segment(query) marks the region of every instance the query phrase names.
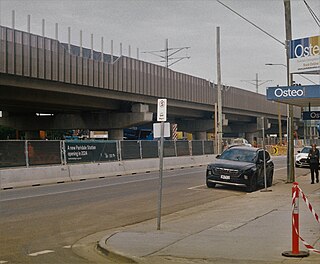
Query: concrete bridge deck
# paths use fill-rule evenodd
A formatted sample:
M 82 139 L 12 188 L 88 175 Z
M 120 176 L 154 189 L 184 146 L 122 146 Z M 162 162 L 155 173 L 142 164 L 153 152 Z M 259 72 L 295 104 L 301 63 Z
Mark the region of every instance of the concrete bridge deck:
M 168 116 L 169 122 L 178 124 L 179 129 L 187 132 L 206 131 L 213 131 L 214 104 L 217 100 L 217 86 L 207 80 L 168 69 L 164 67 L 124 56 L 115 57 L 115 61 L 110 61 L 108 54 L 99 54 L 96 50 L 92 59 L 84 52 L 81 56 L 77 51 L 80 47 L 73 46 L 69 49 L 62 43 L 56 40 L 0 26 L 0 103 L 3 116 L 0 120 L 0 125 L 14 127 L 20 130 L 57 129 L 86 129 L 117 130 L 142 124 L 151 124 L 155 118 L 157 98 L 168 98 Z M 223 87 L 223 112 L 228 122 L 224 130 L 227 133 L 256 133 L 257 117 L 264 116 L 271 122 L 274 132 L 278 131 L 277 124 L 279 110 L 284 121 L 286 117 L 286 106 L 267 101 L 266 96 L 233 87 Z M 295 119 L 300 119 L 300 108 L 295 108 Z M 52 116 L 40 117 L 34 113 L 48 113 Z

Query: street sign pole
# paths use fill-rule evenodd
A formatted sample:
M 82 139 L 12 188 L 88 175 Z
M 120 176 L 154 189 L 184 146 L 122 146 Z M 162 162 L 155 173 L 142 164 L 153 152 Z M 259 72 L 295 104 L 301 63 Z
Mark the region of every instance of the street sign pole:
M 263 149 L 263 154 L 264 170 L 264 178 L 265 190 L 267 190 L 267 184 L 266 169 L 266 164 L 265 149 L 265 130 L 264 117 L 262 117 L 262 127 L 263 141 L 263 145 L 262 143 Z
M 263 143 L 262 141 L 263 155 L 263 164 L 264 180 L 264 184 L 265 188 L 260 192 L 265 192 L 272 191 L 267 188 L 267 177 L 266 164 L 265 141 L 265 118 L 263 117 L 261 117 L 261 123 L 262 137 Z
M 160 142 L 159 159 L 160 157 L 159 166 L 159 186 L 158 203 L 157 224 L 157 230 L 161 230 L 161 219 L 162 199 L 163 178 L 163 156 L 164 136 L 164 122 L 166 121 L 167 117 L 167 99 L 158 99 L 157 115 L 157 119 L 158 123 L 159 121 L 161 122 L 160 133 Z
M 160 136 L 160 149 L 159 154 L 160 158 L 159 167 L 159 188 L 158 203 L 157 230 L 160 230 L 161 228 L 161 218 L 162 200 L 162 196 L 163 178 L 163 154 L 164 136 L 164 123 L 165 122 L 161 121 Z

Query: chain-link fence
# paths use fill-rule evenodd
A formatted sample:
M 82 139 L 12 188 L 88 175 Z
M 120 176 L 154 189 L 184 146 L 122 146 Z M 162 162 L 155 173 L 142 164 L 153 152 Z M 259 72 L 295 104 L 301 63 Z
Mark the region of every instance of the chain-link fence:
M 6 141 L 0 141 L 0 167 L 34 166 L 56 164 L 94 163 L 135 159 L 159 158 L 159 141 L 110 141 L 96 141 L 92 140 L 66 141 L 31 140 L 21 141 Z M 164 143 L 164 157 L 171 157 L 214 154 L 214 141 L 174 141 L 166 140 Z

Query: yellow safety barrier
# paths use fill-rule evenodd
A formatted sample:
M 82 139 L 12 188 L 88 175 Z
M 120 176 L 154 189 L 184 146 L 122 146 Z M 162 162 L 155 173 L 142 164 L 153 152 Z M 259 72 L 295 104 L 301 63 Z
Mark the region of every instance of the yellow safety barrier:
M 286 155 L 287 153 L 287 147 L 285 146 L 272 145 L 268 145 L 267 144 L 266 149 L 270 154 L 271 155 L 275 156 L 279 156 Z

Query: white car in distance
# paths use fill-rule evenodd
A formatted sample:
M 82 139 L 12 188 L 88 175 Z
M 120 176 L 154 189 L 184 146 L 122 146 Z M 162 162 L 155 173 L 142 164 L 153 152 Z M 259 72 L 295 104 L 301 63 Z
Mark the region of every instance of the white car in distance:
M 252 147 L 252 143 L 251 145 L 246 139 L 242 138 L 236 138 L 231 140 L 231 144 L 229 145 L 233 146 L 236 145 L 240 145 L 245 146 Z
M 308 156 L 310 149 L 311 151 L 311 146 L 306 146 L 300 151 L 298 151 L 298 153 L 295 158 L 295 167 L 309 167 Z M 320 152 L 320 148 L 318 147 L 317 148 Z

